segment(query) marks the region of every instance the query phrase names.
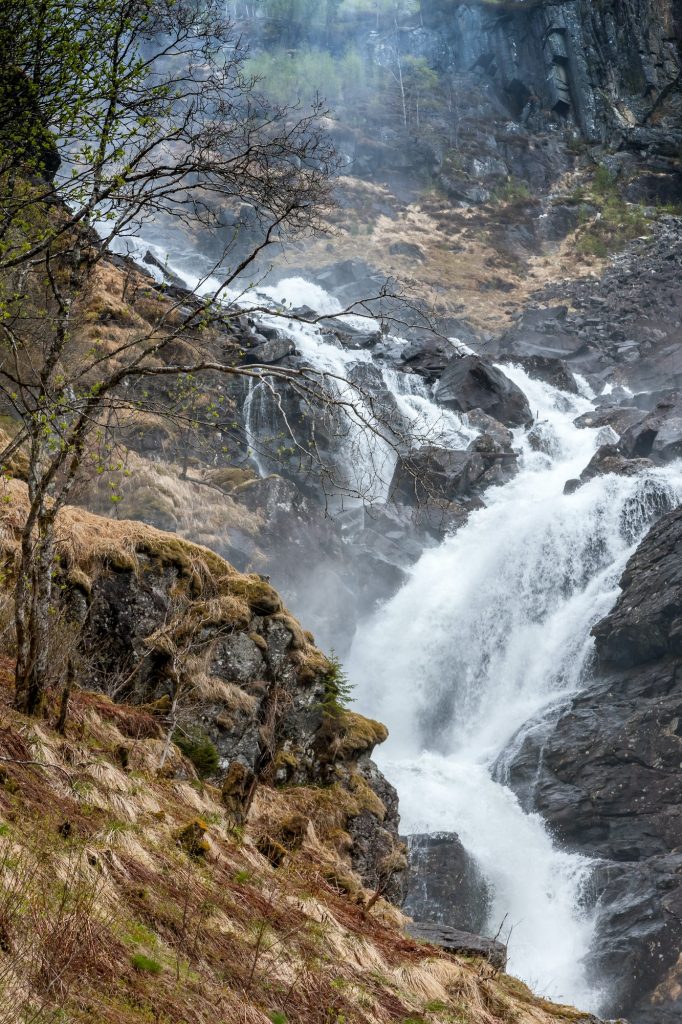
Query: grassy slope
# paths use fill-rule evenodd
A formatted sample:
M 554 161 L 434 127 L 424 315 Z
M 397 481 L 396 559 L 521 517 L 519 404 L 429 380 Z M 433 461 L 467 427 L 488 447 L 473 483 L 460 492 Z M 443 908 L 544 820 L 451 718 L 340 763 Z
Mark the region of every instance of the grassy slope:
M 401 934 L 401 914 L 381 901 L 366 913 L 366 894 L 334 876 L 325 820 L 331 794 L 323 788 L 260 789 L 246 831 L 231 829 L 217 788 L 197 781 L 177 750 L 164 774 L 156 771 L 161 743 L 150 711 L 108 703 L 107 699 L 84 691 L 76 695 L 66 738 L 53 731 L 56 708 L 48 708 L 44 721 L 28 721 L 10 709 L 11 663 L 0 664 L 0 881 L 0 1021 L 48 1021 L 179 1024 L 183 1022 L 342 1024 L 379 1022 L 471 1024 L 550 1022 L 582 1019 L 576 1012 L 542 1002 L 511 977 L 495 975 L 486 963 L 436 953 Z M 267 834 L 283 835 L 304 814 L 304 821 L 278 869 L 258 850 Z

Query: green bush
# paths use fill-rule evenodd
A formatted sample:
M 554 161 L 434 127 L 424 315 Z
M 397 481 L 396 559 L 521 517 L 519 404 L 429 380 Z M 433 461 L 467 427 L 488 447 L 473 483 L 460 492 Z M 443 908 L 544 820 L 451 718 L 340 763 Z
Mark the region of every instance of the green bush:
M 200 728 L 189 731 L 176 731 L 173 737 L 175 743 L 186 757 L 191 761 L 201 779 L 209 778 L 217 773 L 220 763 L 218 750 L 208 736 Z
M 162 970 L 162 966 L 156 961 L 142 954 L 137 954 L 131 957 L 131 963 L 134 968 L 140 972 L 158 975 Z
M 332 650 L 328 658 L 329 667 L 323 678 L 324 694 L 321 703 L 321 708 L 324 714 L 335 718 L 344 711 L 352 700 L 353 685 L 349 680 L 338 657 Z
M 616 191 L 616 179 L 614 174 L 605 166 L 599 166 L 595 173 L 593 181 L 593 190 L 598 194 L 604 196 L 613 195 Z

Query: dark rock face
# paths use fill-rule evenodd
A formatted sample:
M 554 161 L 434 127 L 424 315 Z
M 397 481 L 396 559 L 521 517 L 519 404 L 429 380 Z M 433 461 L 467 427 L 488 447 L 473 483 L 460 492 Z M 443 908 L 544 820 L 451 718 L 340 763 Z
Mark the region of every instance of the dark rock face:
M 476 452 L 442 449 L 435 447 L 426 447 L 399 459 L 393 477 L 389 493 L 389 501 L 414 506 L 424 505 L 433 500 L 455 500 L 470 497 L 484 475 L 486 468 L 483 458 Z
M 424 923 L 415 921 L 407 926 L 406 930 L 412 937 L 432 944 L 452 953 L 485 959 L 498 970 L 504 970 L 507 962 L 507 947 L 499 941 L 440 925 Z
M 439 378 L 452 358 L 457 355 L 457 349 L 452 343 L 444 339 L 436 337 L 417 338 L 402 350 L 401 359 L 402 367 L 421 376 L 430 383 L 435 383 Z
M 649 458 L 659 465 L 679 458 L 682 454 L 682 404 L 676 393 L 675 397 L 664 403 L 659 404 L 651 414 L 632 424 L 624 433 L 620 441 L 620 447 L 628 456 Z
M 409 869 L 406 897 L 403 910 L 417 921 L 457 928 L 470 933 L 481 933 L 485 927 L 490 905 L 490 893 L 486 882 L 476 864 L 467 852 L 455 833 L 436 833 L 431 835 L 412 835 L 407 838 Z
M 500 422 L 510 427 L 529 426 L 533 421 L 533 416 L 524 393 L 500 371 L 473 354 L 452 359 L 446 367 L 436 387 L 435 397 L 443 405 L 456 411 L 464 413 L 474 409 L 480 409 Z
M 682 34 L 682 19 L 677 0 L 604 0 L 598 4 L 588 0 L 545 0 L 535 4 L 505 5 L 503 11 L 470 2 L 453 6 L 448 0 L 427 0 L 423 4 L 426 22 L 446 45 L 445 58 L 457 67 L 476 68 L 521 122 L 533 125 L 551 117 L 574 121 L 592 142 L 621 140 L 633 148 L 648 146 L 662 154 L 671 154 L 680 140 L 680 41 Z M 437 62 L 438 54 L 434 40 L 430 59 Z
M 598 666 L 591 687 L 566 702 L 557 715 L 526 734 L 508 770 L 509 781 L 526 807 L 541 810 L 557 836 L 572 848 L 602 859 L 594 879 L 599 902 L 599 930 L 589 959 L 597 976 L 603 971 L 614 983 L 607 1012 L 620 1013 L 643 1024 L 672 1024 L 682 1013 L 678 956 L 682 938 L 682 728 L 682 691 L 680 684 L 682 649 L 682 509 L 676 509 L 659 520 L 630 560 L 621 581 L 622 593 L 613 611 L 594 628 Z

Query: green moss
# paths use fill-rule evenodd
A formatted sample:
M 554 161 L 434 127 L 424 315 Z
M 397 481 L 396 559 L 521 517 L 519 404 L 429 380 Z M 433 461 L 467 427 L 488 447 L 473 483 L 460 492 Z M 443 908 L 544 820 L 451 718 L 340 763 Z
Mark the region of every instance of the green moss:
M 585 229 L 578 240 L 577 247 L 582 254 L 603 258 L 610 254 L 621 251 L 630 241 L 647 233 L 650 227 L 650 220 L 641 206 L 628 204 L 617 195 L 612 195 L 603 202 L 599 216 Z
M 226 586 L 230 594 L 244 599 L 255 614 L 266 616 L 275 614 L 283 610 L 281 599 L 272 586 L 255 574 L 232 577 L 226 581 Z
M 207 825 L 202 819 L 196 819 L 179 830 L 177 834 L 177 841 L 190 856 L 197 859 L 203 857 L 210 850 L 210 845 L 206 837 Z
M 388 729 L 380 722 L 366 718 L 356 713 L 345 710 L 336 722 L 337 750 L 342 759 L 348 759 L 351 755 L 355 755 L 372 750 L 375 746 L 384 742 L 388 736 Z
M 220 761 L 218 750 L 208 736 L 199 727 L 190 731 L 181 733 L 176 732 L 172 739 L 182 752 L 193 764 L 200 778 L 204 779 L 214 776 L 219 769 Z
M 137 971 L 150 974 L 157 975 L 162 972 L 162 966 L 156 961 L 142 954 L 136 954 L 131 957 L 131 964 Z

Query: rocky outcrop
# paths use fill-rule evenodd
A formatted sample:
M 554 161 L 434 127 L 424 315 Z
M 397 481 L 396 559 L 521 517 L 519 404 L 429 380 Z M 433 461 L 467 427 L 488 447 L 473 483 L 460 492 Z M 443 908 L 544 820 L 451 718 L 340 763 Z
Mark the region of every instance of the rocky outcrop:
M 551 118 L 573 120 L 591 142 L 620 141 L 638 150 L 647 146 L 664 155 L 673 155 L 680 141 L 680 88 L 682 17 L 676 0 L 604 0 L 596 5 L 592 0 L 544 0 L 531 4 L 517 2 L 496 6 L 485 3 L 465 2 L 453 5 L 445 0 L 425 0 L 422 6 L 434 38 L 429 40 L 433 60 L 437 60 L 439 42 L 441 59 L 460 67 L 475 68 L 496 92 L 500 100 L 525 123 L 536 125 Z
M 419 922 L 414 922 L 407 926 L 407 931 L 412 937 L 437 946 L 446 951 L 457 954 L 485 959 L 497 970 L 504 970 L 507 963 L 507 947 L 501 942 L 444 926 Z
M 403 907 L 404 911 L 419 922 L 445 926 L 476 934 L 481 933 L 486 926 L 491 898 L 490 890 L 476 863 L 466 850 L 455 833 L 435 833 L 428 835 L 411 835 L 407 837 L 409 872 L 407 880 L 407 894 Z
M 566 360 L 571 370 L 587 375 L 599 393 L 605 381 L 625 385 L 635 392 L 675 389 L 682 385 L 682 371 L 679 364 L 680 322 L 682 310 L 682 223 L 679 218 L 666 215 L 649 224 L 646 238 L 636 239 L 600 276 L 560 282 L 543 289 L 537 296 L 539 305 L 527 309 L 510 330 L 491 346 L 503 358 L 553 355 Z M 608 416 L 608 408 L 614 405 L 633 406 L 633 397 L 624 393 L 616 402 L 607 396 L 599 415 Z
M 682 759 L 682 691 L 679 684 L 682 659 L 682 510 L 678 509 L 660 519 L 631 558 L 621 581 L 622 593 L 613 611 L 594 628 L 598 666 L 593 684 L 565 704 L 556 715 L 527 732 L 508 768 L 508 779 L 526 807 L 540 810 L 557 836 L 571 847 L 600 859 L 594 882 L 599 902 L 599 925 L 590 959 L 594 972 L 613 979 L 607 1010 L 646 1024 L 674 1024 L 681 1012 L 678 957 L 682 934 L 682 777 L 678 768 Z
M 533 421 L 533 416 L 525 396 L 521 390 L 498 369 L 474 355 L 466 355 L 450 360 L 436 385 L 435 396 L 438 402 L 448 408 L 464 413 L 479 409 L 509 427 L 529 426 Z
M 241 573 L 210 550 L 134 521 L 110 521 L 69 505 L 61 511 L 58 522 L 61 608 L 58 620 L 57 652 L 73 636 L 68 653 L 56 655 L 78 666 L 78 682 L 117 701 L 144 707 L 156 722 L 151 731 L 167 744 L 158 768 L 173 777 L 196 778 L 192 766 L 223 789 L 223 801 L 235 826 L 245 822 L 258 785 L 318 788 L 331 793 L 342 838 L 339 854 L 362 882 L 401 901 L 406 863 L 398 835 L 397 794 L 369 759 L 375 746 L 387 739 L 387 728 L 347 709 L 344 679 L 338 663 L 325 658 L 264 577 Z M 2 514 L 2 554 L 9 560 L 16 554 L 20 526 L 27 509 L 27 487 L 17 480 L 6 481 Z M 171 739 L 187 754 L 187 761 L 170 756 Z
M 638 458 L 630 459 L 624 455 L 618 445 L 601 445 L 580 476 L 580 483 L 584 484 L 598 476 L 612 474 L 626 476 L 636 476 L 645 471 L 654 468 L 654 464 L 650 459 Z

